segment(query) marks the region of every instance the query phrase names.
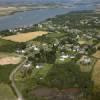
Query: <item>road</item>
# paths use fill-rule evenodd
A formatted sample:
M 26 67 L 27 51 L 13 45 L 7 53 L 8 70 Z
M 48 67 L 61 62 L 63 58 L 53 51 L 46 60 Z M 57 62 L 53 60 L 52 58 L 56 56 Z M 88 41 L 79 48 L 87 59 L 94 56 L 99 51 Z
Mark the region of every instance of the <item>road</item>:
M 21 67 L 25 64 L 28 59 L 28 57 L 24 57 L 24 59 L 22 63 L 15 68 L 12 72 L 9 77 L 10 82 L 11 80 L 11 85 L 15 92 L 18 98 L 18 100 L 24 100 L 23 96 L 22 95 L 18 89 L 15 82 L 14 77 L 17 71 L 20 70 Z

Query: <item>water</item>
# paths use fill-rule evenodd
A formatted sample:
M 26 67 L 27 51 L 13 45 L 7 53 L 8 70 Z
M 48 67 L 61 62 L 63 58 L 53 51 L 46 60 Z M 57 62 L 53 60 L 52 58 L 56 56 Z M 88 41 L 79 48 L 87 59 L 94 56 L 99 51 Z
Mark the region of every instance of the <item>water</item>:
M 91 6 L 85 6 L 87 7 L 80 6 L 76 7 L 78 6 L 71 8 L 53 8 L 45 9 L 35 10 L 23 12 L 20 12 L 13 15 L 4 16 L 0 17 L 0 30 L 8 29 L 22 26 L 27 26 L 32 24 L 36 24 L 42 21 L 43 21 L 48 18 L 54 17 L 54 16 L 63 14 L 67 13 L 71 11 L 84 10 L 89 10 L 94 8 Z

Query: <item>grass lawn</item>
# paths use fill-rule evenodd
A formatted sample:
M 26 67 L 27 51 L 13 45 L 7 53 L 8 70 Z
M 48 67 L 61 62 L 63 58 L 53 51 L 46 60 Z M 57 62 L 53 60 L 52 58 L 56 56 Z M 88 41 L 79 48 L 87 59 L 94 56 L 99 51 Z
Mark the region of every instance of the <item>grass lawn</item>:
M 9 76 L 12 71 L 16 66 L 17 65 L 0 65 L 0 83 L 8 83 L 9 81 Z
M 47 37 L 52 38 L 57 38 L 67 35 L 64 33 L 54 33 L 56 34 L 52 33 L 50 33 L 46 35 Z
M 45 78 L 45 77 L 49 71 L 52 67 L 52 64 L 45 64 L 44 63 L 43 68 L 37 69 L 36 68 L 34 69 L 32 77 L 40 77 Z
M 17 72 L 15 78 L 16 81 L 22 81 L 20 80 L 24 81 L 32 78 L 39 78 L 40 77 L 45 78 L 45 77 L 49 71 L 52 67 L 52 64 L 44 64 L 42 68 L 36 69 L 38 68 L 34 68 L 31 75 L 28 76 L 28 74 L 25 78 L 21 78 L 22 75 L 20 71 Z
M 32 89 L 36 88 L 38 86 L 37 81 L 40 80 L 41 76 L 43 78 L 45 78 L 48 73 L 52 68 L 53 65 L 51 64 L 44 64 L 42 68 L 36 69 L 38 68 L 34 68 L 32 74 L 24 78 L 21 78 L 21 74 L 19 70 L 16 74 L 16 77 L 15 78 L 17 86 L 21 92 L 24 96 L 26 99 L 26 94 L 26 90 L 29 90 L 29 94 L 30 93 Z M 30 96 L 27 97 L 28 99 Z
M 15 94 L 14 94 L 12 89 L 11 88 L 9 84 L 10 80 L 9 82 L 9 76 L 11 72 L 16 66 L 17 65 L 3 65 L 1 66 L 0 64 L 0 100 L 17 100 Z
M 60 60 L 59 58 L 55 60 L 57 61 L 55 63 L 61 64 L 60 63 L 70 62 L 72 60 L 69 58 L 64 60 Z
M 0 38 L 0 52 L 10 52 L 10 53 L 15 51 L 17 47 L 19 44 L 18 43 L 7 40 L 5 40 Z
M 0 100 L 17 100 L 16 97 L 13 92 L 10 86 L 6 84 L 1 83 L 0 86 Z
M 87 44 L 92 45 L 93 44 L 93 40 L 91 39 L 92 40 L 87 40 L 81 39 L 77 42 L 82 45 L 83 44 Z

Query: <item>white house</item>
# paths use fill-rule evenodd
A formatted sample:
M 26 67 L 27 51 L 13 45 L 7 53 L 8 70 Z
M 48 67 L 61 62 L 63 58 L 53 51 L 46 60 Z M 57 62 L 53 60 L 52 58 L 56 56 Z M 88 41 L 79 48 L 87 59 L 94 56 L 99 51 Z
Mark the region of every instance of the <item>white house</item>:
M 37 64 L 36 67 L 38 69 L 42 68 L 44 66 L 41 64 Z
M 76 57 L 74 56 L 70 56 L 71 59 L 74 59 Z
M 85 64 L 90 64 L 91 62 L 91 58 L 86 56 L 84 56 L 80 59 L 80 63 Z
M 20 53 L 24 54 L 25 52 L 25 50 L 16 50 L 16 53 L 20 54 L 18 53 Z
M 59 60 L 63 61 L 68 58 L 69 58 L 69 55 L 63 55 L 61 56 L 60 56 Z
M 60 57 L 64 59 L 69 58 L 69 55 L 63 55 Z
M 31 64 L 30 63 L 28 64 L 23 65 L 23 67 L 27 68 L 31 67 Z
M 35 46 L 33 47 L 35 51 L 39 51 L 39 48 Z

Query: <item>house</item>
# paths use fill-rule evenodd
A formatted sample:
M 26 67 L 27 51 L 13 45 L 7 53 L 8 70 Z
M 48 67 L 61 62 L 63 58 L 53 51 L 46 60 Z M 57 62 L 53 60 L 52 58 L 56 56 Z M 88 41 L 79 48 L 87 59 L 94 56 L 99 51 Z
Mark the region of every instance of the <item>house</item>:
M 11 29 L 9 29 L 9 32 L 13 32 L 13 30 Z
M 84 65 L 90 64 L 91 62 L 91 58 L 87 56 L 84 55 L 80 60 L 80 63 Z
M 22 66 L 25 68 L 30 68 L 31 66 L 31 64 L 29 63 Z
M 23 67 L 28 68 L 32 65 L 30 63 L 28 64 L 23 65 Z
M 43 67 L 43 64 L 38 64 L 35 66 L 37 70 L 38 69 L 39 69 Z
M 64 55 L 60 56 L 59 60 L 63 61 L 68 58 L 69 58 L 69 57 L 68 53 L 67 55 Z
M 24 54 L 25 52 L 25 50 L 21 50 L 21 53 Z
M 39 51 L 39 48 L 35 47 L 34 48 L 35 51 Z
M 78 45 L 74 46 L 73 47 L 73 52 L 75 52 L 78 51 L 76 52 L 80 51 L 80 46 Z
M 81 48 L 79 52 L 79 54 L 85 54 L 85 52 L 86 52 L 84 48 Z
M 39 51 L 40 49 L 35 45 L 32 46 L 32 47 L 34 51 Z
M 81 37 L 78 35 L 77 34 L 76 39 L 79 39 Z
M 22 31 L 24 29 L 20 28 L 19 31 Z
M 20 54 L 24 54 L 25 52 L 25 50 L 16 50 L 16 53 Z
M 69 58 L 69 55 L 63 55 L 60 57 L 64 59 Z
M 38 24 L 38 27 L 41 28 L 43 27 L 42 24 Z
M 76 57 L 72 55 L 72 56 L 69 57 L 72 59 L 74 59 Z
M 15 30 L 14 28 L 13 32 L 17 32 L 16 28 Z

